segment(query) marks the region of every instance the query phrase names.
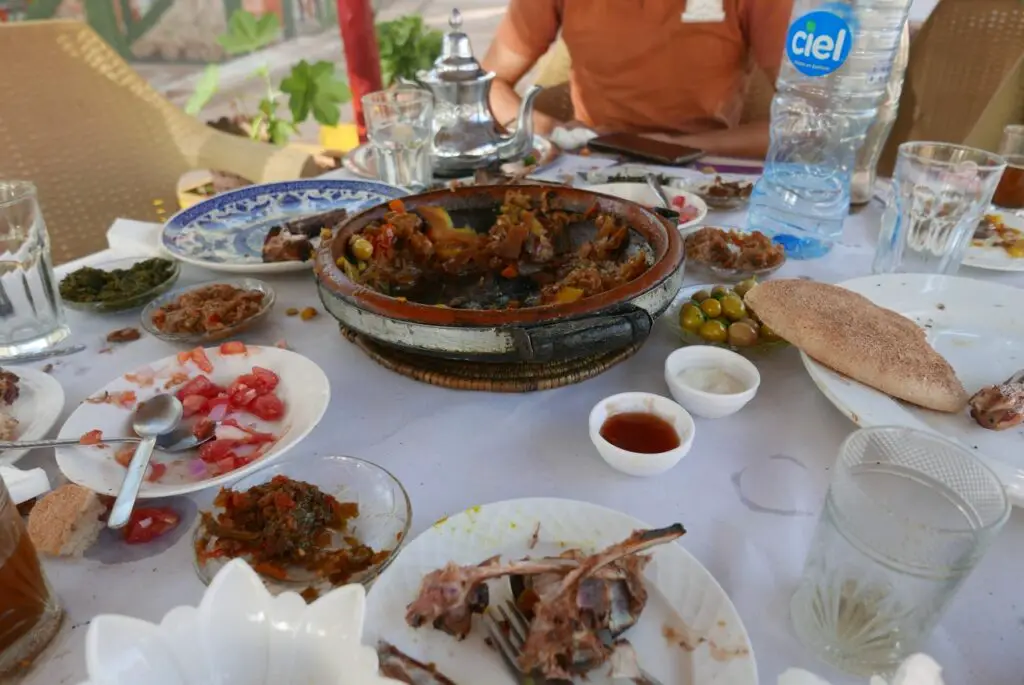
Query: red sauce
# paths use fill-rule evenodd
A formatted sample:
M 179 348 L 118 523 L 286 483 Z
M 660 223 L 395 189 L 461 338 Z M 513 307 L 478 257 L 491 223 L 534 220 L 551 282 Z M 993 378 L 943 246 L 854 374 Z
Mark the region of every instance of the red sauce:
M 635 453 L 652 454 L 667 452 L 680 446 L 681 441 L 673 425 L 661 417 L 645 412 L 626 412 L 608 416 L 600 430 L 600 435 L 611 444 L 621 449 Z

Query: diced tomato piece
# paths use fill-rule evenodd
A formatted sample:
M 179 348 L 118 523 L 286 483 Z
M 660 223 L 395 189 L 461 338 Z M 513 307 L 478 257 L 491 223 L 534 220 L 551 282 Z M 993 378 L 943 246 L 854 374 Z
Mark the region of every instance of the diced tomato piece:
M 258 397 L 245 409 L 262 420 L 270 421 L 274 421 L 279 419 L 283 416 L 285 409 L 283 401 L 275 395 L 271 394 L 267 394 Z
M 117 450 L 114 456 L 116 463 L 126 468 L 128 467 L 135 452 L 135 445 L 125 445 Z
M 125 542 L 129 544 L 140 544 L 148 542 L 174 529 L 180 523 L 180 517 L 174 509 L 166 508 L 137 508 L 133 511 L 125 530 Z
M 246 345 L 240 341 L 232 341 L 221 344 L 219 350 L 222 355 L 229 355 L 246 354 L 247 350 Z
M 672 207 L 678 209 L 682 208 L 686 206 L 686 200 L 684 196 L 676 196 L 671 199 L 670 203 Z
M 227 456 L 213 463 L 213 469 L 216 475 L 220 475 L 231 472 L 237 468 L 235 463 L 236 459 L 231 452 Z
M 156 462 L 151 462 L 148 466 L 145 480 L 149 482 L 156 482 L 167 472 L 167 466 L 164 464 Z
M 272 434 L 258 431 L 251 427 L 242 425 L 234 418 L 224 420 L 221 424 L 222 427 L 218 430 L 219 434 L 229 433 L 234 435 L 222 439 L 228 439 L 232 442 L 247 445 L 274 442 L 277 438 Z
M 202 374 L 191 379 L 181 388 L 177 391 L 176 395 L 180 401 L 189 395 L 200 395 L 207 398 L 214 398 L 224 390 L 215 384 L 207 377 Z
M 388 202 L 388 208 L 392 211 L 398 213 L 406 213 L 406 208 L 403 201 L 399 199 L 395 199 Z
M 199 439 L 204 439 L 212 434 L 216 427 L 214 421 L 209 418 L 204 417 L 199 419 L 194 425 L 192 431 L 193 436 Z
M 122 392 L 112 393 L 110 398 L 114 404 L 123 408 L 132 409 L 137 401 L 137 394 L 133 391 L 124 391 Z
M 82 435 L 79 441 L 81 445 L 99 445 L 102 439 L 102 431 L 98 429 L 93 429 Z
M 169 389 L 183 384 L 189 381 L 189 374 L 184 372 L 174 372 L 164 385 L 164 389 Z
M 229 456 L 233 458 L 233 454 L 232 450 L 235 444 L 235 441 L 225 440 L 217 440 L 215 439 L 200 446 L 199 451 L 199 455 L 202 460 L 208 463 L 215 463 Z
M 192 359 L 192 355 L 191 351 L 186 351 L 184 352 L 180 352 L 177 354 L 177 358 L 179 365 L 186 365 Z
M 196 394 L 192 394 L 184 397 L 181 401 L 183 409 L 183 417 L 187 418 L 200 413 L 204 411 L 209 400 L 204 396 Z
M 257 380 L 255 386 L 260 394 L 266 394 L 275 390 L 279 383 L 280 378 L 277 374 L 270 370 L 259 366 L 252 367 L 252 374 Z
M 205 351 L 202 347 L 195 347 L 190 353 L 191 359 L 204 373 L 211 373 L 214 368 Z
M 232 405 L 239 409 L 244 408 L 251 404 L 258 396 L 257 390 L 238 379 L 228 389 Z

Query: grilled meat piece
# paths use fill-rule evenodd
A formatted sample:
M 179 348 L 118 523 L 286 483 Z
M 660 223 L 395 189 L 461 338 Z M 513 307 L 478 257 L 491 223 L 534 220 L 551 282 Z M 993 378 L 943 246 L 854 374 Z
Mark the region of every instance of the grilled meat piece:
M 379 641 L 377 648 L 380 673 L 385 676 L 410 685 L 455 685 L 451 680 L 436 670 L 432 664 L 425 664 L 405 654 L 392 645 L 384 641 Z
M 18 399 L 20 392 L 20 378 L 12 372 L 0 368 L 0 405 L 5 406 L 10 406 Z
M 313 248 L 309 238 L 302 234 L 297 234 L 286 231 L 280 226 L 275 226 L 269 231 L 262 248 L 262 258 L 264 263 L 296 261 L 307 261 L 312 257 Z
M 288 233 L 295 235 L 303 235 L 310 239 L 320 237 L 322 229 L 333 229 L 347 218 L 347 209 L 337 209 L 310 216 L 305 216 L 285 223 L 282 227 Z
M 1024 422 L 1024 371 L 1012 377 L 1002 384 L 982 388 L 969 400 L 970 414 L 982 427 L 992 430 L 1004 430 L 1018 425 Z

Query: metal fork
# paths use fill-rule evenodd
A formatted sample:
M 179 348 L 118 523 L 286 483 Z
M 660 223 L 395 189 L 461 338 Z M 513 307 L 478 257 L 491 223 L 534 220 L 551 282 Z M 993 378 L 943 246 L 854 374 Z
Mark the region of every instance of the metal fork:
M 569 682 L 562 680 L 549 680 L 537 675 L 523 672 L 519 664 L 519 659 L 529 631 L 529 622 L 513 601 L 507 601 L 504 606 L 498 605 L 487 612 L 485 620 L 491 639 L 511 671 L 521 685 L 563 685 Z M 662 685 L 659 681 L 640 668 L 638 677 L 613 677 L 613 683 L 632 683 L 636 685 Z M 501 620 L 494 617 L 495 612 L 500 614 Z

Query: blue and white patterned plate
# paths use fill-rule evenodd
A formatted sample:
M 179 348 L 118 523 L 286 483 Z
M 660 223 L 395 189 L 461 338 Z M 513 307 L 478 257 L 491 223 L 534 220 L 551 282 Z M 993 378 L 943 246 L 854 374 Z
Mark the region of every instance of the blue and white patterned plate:
M 406 195 L 404 190 L 378 182 L 341 179 L 310 179 L 250 186 L 218 195 L 179 212 L 166 223 L 161 232 L 161 246 L 178 260 L 213 270 L 240 273 L 267 273 L 310 269 L 313 261 L 266 263 L 262 262 L 262 247 L 269 229 L 283 222 L 303 216 L 343 208 L 354 214 L 380 203 Z

